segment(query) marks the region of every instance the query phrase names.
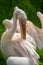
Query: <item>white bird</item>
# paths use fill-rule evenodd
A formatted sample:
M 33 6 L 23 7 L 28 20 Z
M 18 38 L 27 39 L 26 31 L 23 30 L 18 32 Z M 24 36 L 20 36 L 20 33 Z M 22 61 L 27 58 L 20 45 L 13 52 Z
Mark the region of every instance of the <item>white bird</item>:
M 27 32 L 34 40 L 37 46 L 39 49 L 42 49 L 43 48 L 43 14 L 41 12 L 37 12 L 37 15 L 39 17 L 42 26 L 42 29 L 39 28 L 33 24 L 31 21 L 28 21 L 26 22 L 26 30 Z M 7 23 L 9 24 L 7 26 L 11 27 L 12 23 L 11 22 L 13 22 L 13 18 L 11 20 L 4 20 L 5 21 L 4 24 L 6 26 Z M 17 23 L 17 30 L 15 31 L 20 32 L 19 22 Z M 5 24 L 5 22 L 8 22 Z M 10 21 L 12 21 L 10 22 Z M 8 27 L 7 28 L 8 28 Z
M 43 30 L 43 14 L 41 12 L 37 12 L 37 15 L 40 20 L 42 27 Z
M 18 8 L 15 9 L 14 13 L 13 13 L 13 23 L 11 27 L 3 33 L 2 37 L 1 37 L 1 50 L 4 55 L 7 58 L 7 63 L 8 65 L 28 65 L 29 64 L 29 65 L 32 65 L 33 64 L 33 65 L 38 65 L 38 59 L 39 59 L 39 55 L 36 53 L 35 49 L 33 49 L 33 47 L 30 46 L 31 43 L 33 42 L 29 41 L 28 36 L 26 35 L 26 21 L 27 21 L 27 17 L 25 13 L 23 10 L 21 10 Z M 17 27 L 17 18 L 19 19 L 20 30 L 21 30 L 20 33 L 16 33 L 16 27 Z M 12 39 L 13 35 L 14 35 L 14 39 Z M 27 41 L 28 38 L 28 41 Z M 15 34 L 15 35 L 14 34 Z

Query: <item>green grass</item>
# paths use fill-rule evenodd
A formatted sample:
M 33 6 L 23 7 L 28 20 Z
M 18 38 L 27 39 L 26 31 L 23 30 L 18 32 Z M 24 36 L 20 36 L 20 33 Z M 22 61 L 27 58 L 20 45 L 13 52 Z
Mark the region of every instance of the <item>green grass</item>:
M 36 50 L 40 57 L 39 61 L 39 65 L 43 65 L 43 50 L 40 50 L 38 49 Z
M 4 26 L 1 24 L 0 27 L 0 37 L 2 34 L 5 30 Z M 0 38 L 1 40 L 1 36 Z
M 4 59 L 2 54 L 0 50 L 0 65 L 7 65 L 6 62 L 6 60 Z

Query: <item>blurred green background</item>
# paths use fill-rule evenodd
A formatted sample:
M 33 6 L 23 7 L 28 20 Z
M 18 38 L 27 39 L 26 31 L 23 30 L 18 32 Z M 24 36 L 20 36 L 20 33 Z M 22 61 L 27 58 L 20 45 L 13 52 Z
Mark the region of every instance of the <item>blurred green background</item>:
M 29 20 L 30 20 L 36 25 L 41 28 L 41 25 L 39 20 L 36 14 L 37 11 L 41 11 L 43 14 L 43 0 L 0 0 L 0 40 L 1 38 L 2 33 L 6 30 L 5 29 L 2 23 L 4 19 L 11 19 L 13 15 L 13 11 L 15 6 L 17 6 L 25 11 L 27 15 L 28 19 Z M 38 50 L 37 48 L 37 52 L 38 52 L 40 56 L 39 65 L 43 65 L 43 50 Z M 0 65 L 6 65 L 5 59 L 4 59 L 2 54 L 0 50 Z

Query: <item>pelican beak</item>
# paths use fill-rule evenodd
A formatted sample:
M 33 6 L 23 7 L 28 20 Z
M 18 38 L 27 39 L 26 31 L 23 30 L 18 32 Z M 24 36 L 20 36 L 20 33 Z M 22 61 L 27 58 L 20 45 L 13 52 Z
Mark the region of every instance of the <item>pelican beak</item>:
M 18 23 L 20 23 L 21 35 L 22 38 L 25 39 L 26 39 L 26 22 L 23 20 L 22 20 Z

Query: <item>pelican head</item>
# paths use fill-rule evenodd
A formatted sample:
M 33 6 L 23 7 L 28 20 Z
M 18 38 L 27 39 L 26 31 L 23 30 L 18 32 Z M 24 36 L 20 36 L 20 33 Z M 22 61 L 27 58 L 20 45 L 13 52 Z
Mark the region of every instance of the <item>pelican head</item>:
M 12 24 L 11 21 L 7 19 L 6 18 L 3 22 L 4 25 L 6 29 L 12 28 L 11 27 Z
M 17 5 L 14 9 L 14 10 L 18 9 Z
M 17 7 L 15 7 L 13 15 L 13 19 L 15 19 L 15 18 L 19 20 L 20 28 L 21 33 L 21 37 L 24 39 L 26 39 L 26 26 L 27 16 L 25 12 Z
M 37 16 L 40 18 L 42 15 L 42 13 L 41 12 L 37 12 Z

